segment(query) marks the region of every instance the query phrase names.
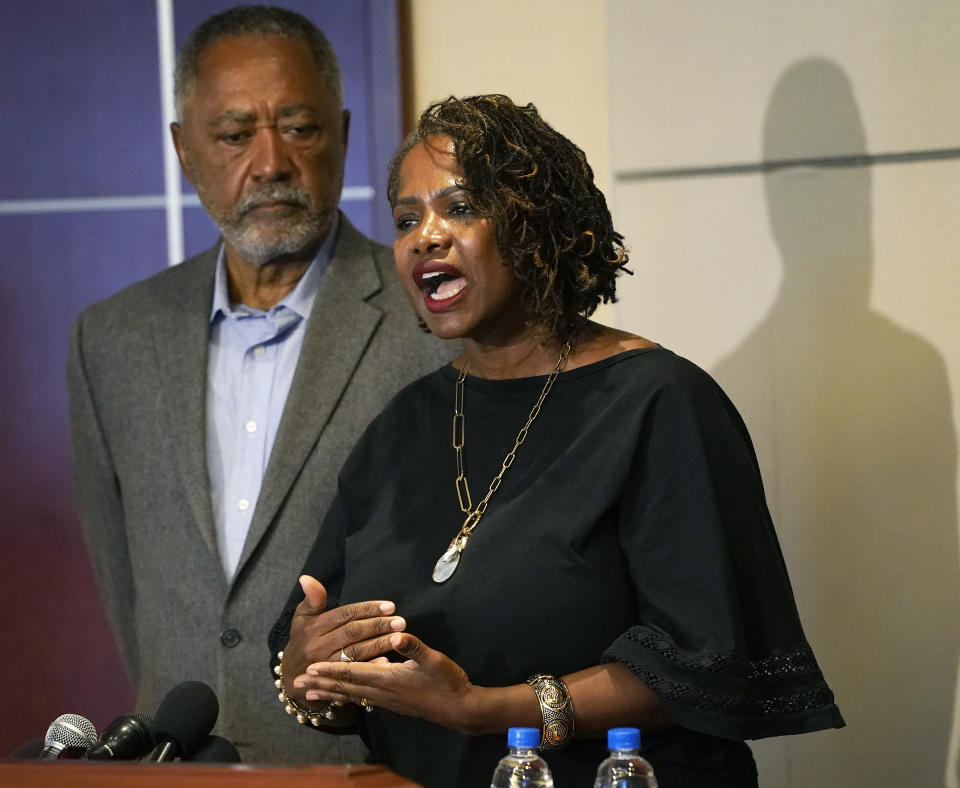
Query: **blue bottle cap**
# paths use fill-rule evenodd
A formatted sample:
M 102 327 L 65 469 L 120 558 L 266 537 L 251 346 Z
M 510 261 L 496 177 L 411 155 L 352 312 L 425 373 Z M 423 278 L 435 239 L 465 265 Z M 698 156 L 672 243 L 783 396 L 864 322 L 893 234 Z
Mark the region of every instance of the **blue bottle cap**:
M 530 748 L 535 748 L 539 745 L 541 738 L 539 730 L 535 728 L 519 727 L 511 727 L 508 731 L 508 735 L 507 739 L 509 747 Z
M 607 740 L 609 749 L 614 750 L 639 750 L 641 738 L 640 731 L 636 728 L 625 727 L 609 729 Z

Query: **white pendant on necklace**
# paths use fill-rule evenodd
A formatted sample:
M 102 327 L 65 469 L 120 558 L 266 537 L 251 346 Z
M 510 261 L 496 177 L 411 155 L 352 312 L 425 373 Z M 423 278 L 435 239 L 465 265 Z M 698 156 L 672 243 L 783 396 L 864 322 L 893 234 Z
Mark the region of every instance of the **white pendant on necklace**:
M 462 549 L 455 541 L 438 560 L 435 565 L 432 575 L 433 581 L 439 584 L 444 582 L 450 578 L 456 569 L 459 563 Z

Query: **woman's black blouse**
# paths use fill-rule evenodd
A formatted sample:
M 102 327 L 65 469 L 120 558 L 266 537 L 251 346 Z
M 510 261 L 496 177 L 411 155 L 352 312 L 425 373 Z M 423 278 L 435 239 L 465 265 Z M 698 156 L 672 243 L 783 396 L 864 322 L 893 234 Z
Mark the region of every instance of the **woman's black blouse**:
M 818 730 L 844 724 L 802 630 L 786 570 L 768 511 L 753 447 L 740 416 L 717 384 L 701 369 L 663 348 L 630 351 L 560 375 L 450 578 L 441 586 L 431 580 L 432 569 L 464 521 L 456 493 L 452 425 L 456 370 L 449 365 L 405 388 L 369 427 L 342 470 L 339 492 L 303 569 L 326 584 L 333 604 L 372 599 L 392 599 L 410 632 L 462 665 L 475 685 L 516 685 L 537 672 L 560 676 L 608 660 L 620 660 L 660 696 L 677 728 L 645 738 L 644 752 L 668 788 L 671 773 L 728 776 L 754 769 L 743 740 Z M 375 760 L 426 786 L 486 786 L 506 747 L 504 736 L 468 738 L 426 722 L 378 710 L 362 719 Z M 484 496 L 546 379 L 491 380 L 468 377 L 465 386 L 465 467 L 474 503 Z M 588 785 L 606 752 L 602 741 L 577 739 L 565 750 L 544 752 L 558 786 Z M 271 634 L 271 650 L 282 648 L 288 636 L 289 611 Z M 287 610 L 303 598 L 297 586 Z

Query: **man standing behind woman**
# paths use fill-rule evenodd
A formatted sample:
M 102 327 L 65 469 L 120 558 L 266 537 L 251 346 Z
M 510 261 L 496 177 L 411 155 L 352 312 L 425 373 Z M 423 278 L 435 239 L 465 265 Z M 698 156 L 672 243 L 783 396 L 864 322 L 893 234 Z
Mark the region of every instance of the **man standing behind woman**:
M 432 369 L 453 354 L 419 331 L 395 276 L 390 251 L 362 236 L 337 209 L 343 178 L 349 118 L 336 56 L 323 34 L 307 18 L 279 8 L 255 6 L 233 8 L 204 21 L 191 33 L 177 56 L 175 86 L 178 117 L 171 130 L 183 170 L 223 236 L 215 247 L 87 309 L 75 325 L 68 371 L 76 485 L 81 519 L 105 605 L 137 694 L 137 708 L 152 713 L 167 691 L 181 680 L 203 680 L 216 691 L 221 705 L 217 732 L 235 743 L 246 761 L 356 760 L 363 748 L 293 730 L 274 714 L 275 691 L 260 678 L 265 635 L 334 494 L 336 474 L 363 427 L 403 382 Z

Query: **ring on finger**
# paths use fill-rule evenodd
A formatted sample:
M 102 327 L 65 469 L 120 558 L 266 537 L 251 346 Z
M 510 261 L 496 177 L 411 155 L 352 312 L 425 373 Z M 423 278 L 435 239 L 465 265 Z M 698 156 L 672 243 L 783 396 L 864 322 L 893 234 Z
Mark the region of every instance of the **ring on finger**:
M 346 652 L 342 649 L 339 657 L 339 661 L 344 662 L 355 662 L 355 659 L 346 654 Z
M 360 706 L 364 708 L 365 711 L 370 712 L 374 711 L 374 707 L 368 702 L 366 698 L 362 697 L 359 701 Z

